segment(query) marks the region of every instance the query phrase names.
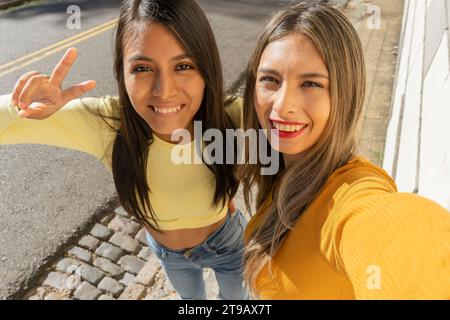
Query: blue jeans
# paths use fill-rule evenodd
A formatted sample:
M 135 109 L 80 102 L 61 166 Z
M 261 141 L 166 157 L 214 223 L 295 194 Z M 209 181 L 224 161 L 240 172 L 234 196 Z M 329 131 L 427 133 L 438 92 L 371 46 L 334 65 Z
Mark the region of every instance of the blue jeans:
M 182 299 L 191 300 L 204 300 L 207 298 L 203 276 L 203 268 L 210 268 L 214 270 L 219 287 L 219 298 L 227 300 L 245 300 L 249 299 L 248 291 L 243 280 L 243 234 L 247 221 L 241 212 L 238 209 L 235 214 L 231 215 L 229 213 L 224 223 L 202 243 L 193 248 L 187 249 L 175 250 L 169 249 L 156 241 L 147 232 L 147 241 L 150 248 L 160 260 L 167 276 L 172 285 Z

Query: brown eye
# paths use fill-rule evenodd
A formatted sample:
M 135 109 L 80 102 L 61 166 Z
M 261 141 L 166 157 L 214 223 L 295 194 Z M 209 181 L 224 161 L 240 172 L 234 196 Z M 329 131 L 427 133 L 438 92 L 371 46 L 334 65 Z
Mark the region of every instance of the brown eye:
M 137 73 L 148 72 L 154 71 L 150 68 L 145 66 L 138 66 L 133 69 L 133 73 Z
M 307 87 L 318 88 L 323 88 L 323 86 L 321 84 L 309 81 L 308 81 L 306 82 L 301 86 Z
M 193 70 L 194 68 L 194 67 L 188 64 L 181 64 L 176 67 L 176 71 L 182 71 Z
M 268 76 L 265 76 L 260 78 L 260 82 L 265 82 L 278 84 L 279 82 L 278 80 L 272 77 Z

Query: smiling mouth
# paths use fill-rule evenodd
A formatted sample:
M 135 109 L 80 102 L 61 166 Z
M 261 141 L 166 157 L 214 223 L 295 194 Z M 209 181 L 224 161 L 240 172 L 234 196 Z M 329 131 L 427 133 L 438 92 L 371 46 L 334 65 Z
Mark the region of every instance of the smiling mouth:
M 185 105 L 186 104 L 179 104 L 181 105 L 176 105 L 169 107 L 159 107 L 152 105 L 149 106 L 153 111 L 157 113 L 162 115 L 165 114 L 174 114 L 179 112 Z
M 281 123 L 270 120 L 272 127 L 279 130 L 280 131 L 293 133 L 294 132 L 298 132 L 302 130 L 308 126 L 307 124 L 301 124 L 303 125 L 297 124 L 281 124 Z

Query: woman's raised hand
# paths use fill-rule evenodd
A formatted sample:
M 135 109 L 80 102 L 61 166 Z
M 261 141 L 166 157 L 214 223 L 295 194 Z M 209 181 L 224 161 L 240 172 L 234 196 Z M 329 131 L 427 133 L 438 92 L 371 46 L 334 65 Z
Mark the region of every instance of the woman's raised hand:
M 71 87 L 63 91 L 61 88 L 62 83 L 70 70 L 77 57 L 77 52 L 75 48 L 69 48 L 54 69 L 50 77 L 46 75 L 33 71 L 27 73 L 20 77 L 16 83 L 12 93 L 12 104 L 19 107 L 19 116 L 23 118 L 43 120 L 49 117 L 60 109 L 71 100 L 78 98 L 87 92 L 95 88 L 96 82 L 92 80 L 86 81 Z

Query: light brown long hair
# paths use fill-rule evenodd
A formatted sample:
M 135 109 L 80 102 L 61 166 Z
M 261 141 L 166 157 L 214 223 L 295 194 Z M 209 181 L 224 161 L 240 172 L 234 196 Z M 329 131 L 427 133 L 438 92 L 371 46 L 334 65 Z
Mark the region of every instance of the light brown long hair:
M 184 47 L 188 55 L 194 62 L 205 82 L 205 88 L 203 100 L 194 120 L 202 121 L 202 135 L 207 129 L 214 128 L 220 130 L 225 137 L 226 129 L 235 129 L 232 119 L 224 112 L 223 79 L 221 61 L 213 32 L 207 18 L 202 10 L 194 0 L 124 0 L 122 3 L 115 43 L 115 66 L 114 71 L 118 84 L 120 110 L 117 117 L 105 117 L 119 122 L 115 129 L 117 133 L 112 152 L 112 172 L 121 205 L 130 214 L 137 218 L 139 222 L 151 228 L 158 229 L 157 220 L 149 199 L 149 186 L 147 178 L 147 163 L 149 148 L 153 140 L 152 130 L 133 108 L 125 86 L 124 73 L 124 50 L 126 43 L 136 35 L 141 25 L 153 22 L 161 23 L 167 27 Z M 238 188 L 238 182 L 235 177 L 235 164 L 213 164 L 207 165 L 214 175 L 215 179 L 215 191 L 211 206 L 225 206 L 227 200 L 233 198 Z M 227 149 L 224 144 L 223 153 L 225 158 Z M 158 45 L 156 41 L 150 45 Z
M 253 293 L 257 295 L 255 285 L 256 279 L 263 266 L 270 262 L 299 217 L 320 192 L 328 177 L 352 157 L 355 151 L 357 139 L 357 131 L 362 112 L 365 93 L 365 67 L 362 47 L 357 33 L 345 16 L 328 4 L 308 1 L 287 7 L 276 14 L 268 24 L 260 37 L 248 66 L 244 99 L 244 128 L 261 129 L 254 107 L 254 94 L 257 70 L 263 52 L 268 44 L 290 34 L 300 34 L 307 37 L 316 45 L 327 67 L 330 81 L 330 115 L 325 129 L 317 143 L 306 152 L 288 168 L 281 164 L 279 174 L 272 176 L 264 176 L 260 174 L 261 164 L 249 164 L 248 159 L 239 171 L 243 179 L 244 195 L 248 207 L 250 208 L 252 187 L 257 186 L 256 208 L 268 207 L 261 211 L 255 227 L 249 236 L 244 254 L 245 266 L 244 275 Z

